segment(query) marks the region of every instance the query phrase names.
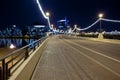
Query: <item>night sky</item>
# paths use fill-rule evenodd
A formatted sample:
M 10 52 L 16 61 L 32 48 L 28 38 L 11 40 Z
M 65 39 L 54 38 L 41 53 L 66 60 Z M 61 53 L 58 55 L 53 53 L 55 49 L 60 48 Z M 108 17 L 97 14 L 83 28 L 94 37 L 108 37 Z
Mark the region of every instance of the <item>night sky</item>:
M 86 27 L 88 26 L 98 19 L 98 15 L 100 12 L 104 13 L 104 18 L 113 19 L 115 19 L 120 20 L 120 1 L 118 0 L 40 0 L 40 2 L 44 10 L 45 11 L 49 11 L 51 15 L 50 17 L 51 23 L 56 24 L 57 20 L 61 19 L 65 19 L 63 18 L 66 17 L 69 19 L 71 27 L 72 25 L 77 24 L 82 27 Z M 43 17 L 41 13 L 38 8 L 37 4 L 36 4 L 35 0 L 0 0 L 0 27 L 5 26 L 14 25 L 12 24 L 21 25 L 29 25 L 37 23 L 42 24 L 47 24 L 46 20 Z

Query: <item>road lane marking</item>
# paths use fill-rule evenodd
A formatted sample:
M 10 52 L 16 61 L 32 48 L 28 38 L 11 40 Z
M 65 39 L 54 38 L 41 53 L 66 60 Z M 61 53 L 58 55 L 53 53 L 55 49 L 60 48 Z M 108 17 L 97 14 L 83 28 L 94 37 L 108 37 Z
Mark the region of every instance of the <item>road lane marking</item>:
M 106 66 L 100 62 L 87 55 L 80 51 L 78 51 L 80 50 L 75 48 L 69 44 L 66 43 L 66 45 L 67 45 L 72 48 L 78 52 L 82 55 L 86 57 L 96 63 L 101 66 L 105 69 L 106 69 L 116 75 L 120 77 L 120 74 L 116 72 L 110 68 Z M 65 43 L 65 42 L 64 41 L 64 43 Z
M 108 58 L 112 60 L 120 63 L 120 60 L 118 60 L 109 56 L 106 55 L 96 51 L 91 49 L 78 44 L 69 40 L 65 40 L 72 43 L 80 47 L 90 51 L 94 53 L 98 54 L 104 57 Z

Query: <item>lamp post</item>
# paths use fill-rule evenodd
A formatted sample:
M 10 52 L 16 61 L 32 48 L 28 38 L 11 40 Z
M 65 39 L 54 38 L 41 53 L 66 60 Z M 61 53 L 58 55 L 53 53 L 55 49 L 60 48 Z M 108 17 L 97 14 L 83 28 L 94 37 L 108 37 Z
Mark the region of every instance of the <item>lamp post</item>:
M 51 26 L 52 30 L 54 27 L 54 25 L 52 23 Z
M 49 28 L 51 28 L 50 21 L 49 16 L 50 18 L 50 13 L 48 12 L 46 12 L 46 14 L 48 22 Z
M 52 34 L 53 36 L 54 30 L 54 26 L 55 25 L 51 24 Z
M 76 23 L 74 26 L 75 30 L 77 27 Z M 75 31 L 75 38 L 76 36 L 76 29 Z
M 98 16 L 100 20 L 100 29 L 98 37 L 98 39 L 103 39 L 102 28 L 101 20 L 102 20 L 104 14 L 102 13 L 101 12 Z
M 49 28 L 51 29 L 50 21 L 49 16 L 50 18 L 50 13 L 48 12 L 46 12 L 46 15 L 48 23 Z M 49 36 L 49 33 L 47 31 L 47 36 Z
M 100 20 L 100 34 L 102 31 L 102 26 L 101 21 L 102 23 L 101 19 L 102 20 L 104 14 L 102 13 L 101 12 L 98 16 Z

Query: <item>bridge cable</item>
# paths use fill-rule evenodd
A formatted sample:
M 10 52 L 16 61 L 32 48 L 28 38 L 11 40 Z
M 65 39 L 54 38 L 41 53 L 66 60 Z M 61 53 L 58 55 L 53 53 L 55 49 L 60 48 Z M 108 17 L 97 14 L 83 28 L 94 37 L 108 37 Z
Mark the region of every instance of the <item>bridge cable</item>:
M 39 1 L 40 0 L 36 0 L 38 6 L 40 11 L 41 11 L 42 14 L 45 19 L 47 19 L 48 23 L 50 29 L 53 30 L 53 29 L 50 24 L 50 20 L 49 17 L 47 17 L 43 10 L 41 5 Z
M 76 27 L 77 30 L 82 31 L 86 30 L 90 28 L 99 22 L 101 19 L 99 19 L 94 22 L 94 23 L 87 27 L 82 29 Z
M 120 20 L 116 20 L 106 19 L 102 18 L 101 20 L 109 22 L 115 22 L 120 23 Z

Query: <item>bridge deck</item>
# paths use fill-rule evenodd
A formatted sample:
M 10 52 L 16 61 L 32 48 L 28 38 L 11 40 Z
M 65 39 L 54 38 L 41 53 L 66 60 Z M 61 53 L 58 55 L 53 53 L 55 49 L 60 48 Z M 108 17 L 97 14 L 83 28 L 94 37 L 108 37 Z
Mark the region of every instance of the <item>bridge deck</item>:
M 106 44 L 101 42 L 95 42 L 87 41 L 83 39 L 79 40 L 65 39 L 61 36 L 53 36 L 48 43 L 46 48 L 43 53 L 41 59 L 40 59 L 38 64 L 32 77 L 32 80 L 120 80 L 120 69 L 119 71 L 120 65 L 120 61 L 119 63 L 120 56 L 117 52 L 113 55 L 112 53 L 112 55 L 108 53 L 103 53 L 107 50 L 104 50 L 104 52 L 100 52 L 108 56 L 104 57 L 106 56 L 97 53 L 100 48 L 103 48 L 97 46 L 99 45 L 103 46 L 101 45 L 107 46 L 107 42 Z M 86 47 L 81 46 L 77 45 L 80 44 L 86 46 L 87 46 L 89 42 L 89 44 L 93 44 L 91 48 L 91 49 L 86 48 Z M 114 61 L 113 59 L 108 57 L 109 56 L 114 56 L 112 57 L 116 59 Z M 96 47 L 96 49 L 94 52 L 94 47 Z M 118 49 L 116 50 L 120 52 L 120 50 Z M 117 59 L 119 61 L 115 61 Z M 116 46 L 120 47 L 119 45 Z M 76 43 L 73 42 L 77 41 L 76 42 Z M 111 45 L 113 45 L 112 43 Z M 113 47 L 112 49 L 114 49 Z M 82 43 L 79 43 L 80 42 Z

